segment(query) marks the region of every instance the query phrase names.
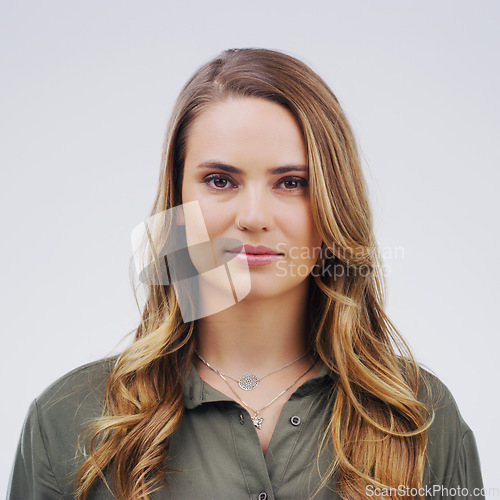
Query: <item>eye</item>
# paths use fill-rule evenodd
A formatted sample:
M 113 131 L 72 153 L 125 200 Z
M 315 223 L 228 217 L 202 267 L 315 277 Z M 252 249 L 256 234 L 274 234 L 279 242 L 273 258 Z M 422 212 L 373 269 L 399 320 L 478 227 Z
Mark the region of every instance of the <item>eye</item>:
M 290 177 L 283 179 L 278 183 L 284 185 L 286 191 L 293 191 L 308 187 L 308 182 L 307 180 L 300 177 Z
M 221 174 L 211 174 L 203 178 L 201 182 L 205 183 L 209 188 L 215 191 L 224 191 L 230 188 L 238 187 L 231 178 Z M 283 186 L 285 191 L 292 192 L 300 191 L 308 186 L 308 181 L 300 177 L 294 177 L 281 178 L 277 185 L 279 186 Z
M 234 184 L 231 179 L 219 174 L 211 174 L 206 177 L 201 181 L 206 184 L 207 184 L 209 188 L 216 190 L 224 190 L 231 185 L 234 187 Z

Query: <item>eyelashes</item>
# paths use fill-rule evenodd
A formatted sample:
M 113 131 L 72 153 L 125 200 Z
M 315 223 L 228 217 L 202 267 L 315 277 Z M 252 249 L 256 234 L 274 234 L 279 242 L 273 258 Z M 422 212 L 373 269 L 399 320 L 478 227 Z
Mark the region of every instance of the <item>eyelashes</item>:
M 221 174 L 210 174 L 201 181 L 214 191 L 226 191 L 229 189 L 237 188 L 237 184 L 229 177 Z M 277 185 L 283 185 L 283 190 L 285 191 L 294 192 L 299 191 L 308 187 L 308 181 L 303 178 L 295 176 L 289 176 L 279 180 Z M 293 186 L 289 186 L 291 182 Z M 228 187 L 230 185 L 233 187 Z

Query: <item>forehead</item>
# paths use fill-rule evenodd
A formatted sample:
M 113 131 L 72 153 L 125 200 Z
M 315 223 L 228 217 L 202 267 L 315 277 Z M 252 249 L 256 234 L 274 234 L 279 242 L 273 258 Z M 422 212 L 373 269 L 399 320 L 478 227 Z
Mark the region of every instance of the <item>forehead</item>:
M 193 122 L 187 135 L 186 164 L 216 159 L 231 162 L 257 162 L 272 166 L 285 163 L 307 164 L 306 148 L 301 130 L 291 111 L 273 102 L 257 98 L 237 98 L 210 105 Z

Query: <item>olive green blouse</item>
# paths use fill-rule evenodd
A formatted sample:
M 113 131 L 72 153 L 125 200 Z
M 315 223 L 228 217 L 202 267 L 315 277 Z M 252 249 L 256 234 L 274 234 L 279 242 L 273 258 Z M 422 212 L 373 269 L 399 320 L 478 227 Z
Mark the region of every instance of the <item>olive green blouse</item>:
M 181 424 L 172 437 L 167 467 L 182 470 L 168 474 L 168 485 L 152 495 L 151 499 L 230 499 L 234 500 L 309 499 L 319 484 L 319 473 L 325 473 L 331 460 L 326 451 L 317 463 L 318 438 L 330 405 L 326 396 L 337 377 L 324 365 L 320 372 L 301 385 L 284 405 L 265 456 L 250 416 L 244 407 L 204 382 L 193 367 L 184 386 L 185 411 Z M 78 448 L 78 437 L 88 422 L 101 414 L 104 385 L 115 358 L 108 358 L 80 367 L 59 379 L 34 400 L 29 409 L 23 428 L 9 484 L 8 500 L 54 500 L 75 498 L 73 472 L 82 460 Z M 435 419 L 430 429 L 423 495 L 431 499 L 452 498 L 484 498 L 479 491 L 483 486 L 477 449 L 473 433 L 461 416 L 454 399 L 444 384 L 429 372 L 422 370 L 432 386 L 432 400 L 436 408 Z M 94 487 L 88 499 L 111 500 L 113 495 L 100 481 Z M 332 483 L 329 488 L 325 486 L 317 496 L 318 500 L 339 498 Z M 367 489 L 367 498 L 385 493 Z

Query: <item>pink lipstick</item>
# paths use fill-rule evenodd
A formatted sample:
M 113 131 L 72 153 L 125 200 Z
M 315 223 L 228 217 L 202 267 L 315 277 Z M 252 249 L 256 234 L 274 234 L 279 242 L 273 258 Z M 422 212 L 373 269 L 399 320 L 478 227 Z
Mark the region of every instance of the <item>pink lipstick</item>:
M 236 260 L 242 263 L 246 263 L 250 266 L 260 266 L 268 264 L 282 258 L 284 254 L 263 245 L 254 246 L 247 244 L 227 250 L 229 254 L 233 255 Z

